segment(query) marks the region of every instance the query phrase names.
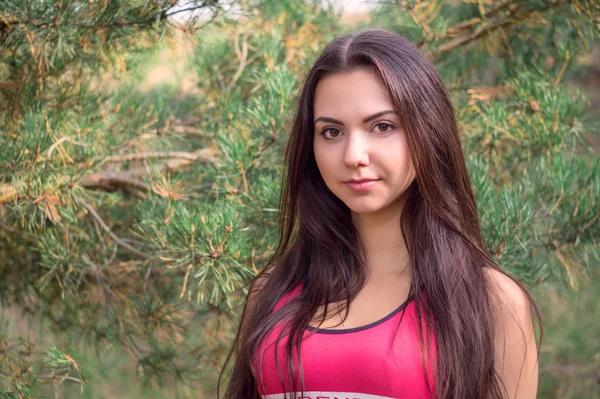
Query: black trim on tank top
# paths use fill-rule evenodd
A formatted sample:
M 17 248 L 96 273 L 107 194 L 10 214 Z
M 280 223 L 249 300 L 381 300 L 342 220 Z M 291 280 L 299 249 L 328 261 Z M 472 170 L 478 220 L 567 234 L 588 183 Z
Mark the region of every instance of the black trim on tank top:
M 378 320 L 363 326 L 353 328 L 345 329 L 324 329 L 315 327 L 308 325 L 306 329 L 313 332 L 327 334 L 340 334 L 351 333 L 365 330 L 376 326 L 383 323 L 396 315 L 401 311 L 414 299 L 414 295 L 411 295 L 401 305 L 389 314 L 381 319 Z

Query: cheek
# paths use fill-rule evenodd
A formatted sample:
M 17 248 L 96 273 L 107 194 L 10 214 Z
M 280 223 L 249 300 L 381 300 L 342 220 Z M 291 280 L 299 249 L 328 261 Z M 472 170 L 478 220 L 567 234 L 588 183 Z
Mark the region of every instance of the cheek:
M 316 163 L 319 170 L 321 174 L 324 178 L 327 176 L 330 171 L 331 167 L 331 156 L 327 154 L 328 153 L 318 146 L 314 146 L 313 149 L 314 154 Z
M 322 157 L 317 159 L 317 166 L 322 177 L 325 182 L 327 183 L 331 176 L 333 172 L 332 171 L 331 163 L 329 162 L 328 161 L 327 157 Z
M 388 170 L 395 175 L 396 179 L 412 181 L 416 175 L 414 166 L 405 138 L 399 141 L 392 147 L 387 148 L 394 148 L 394 151 L 386 151 L 386 165 L 388 165 Z
M 406 140 L 403 140 L 402 157 L 403 164 L 403 169 L 405 170 L 409 177 L 409 181 L 412 182 L 416 176 L 416 171 L 412 159 L 410 151 L 406 142 Z

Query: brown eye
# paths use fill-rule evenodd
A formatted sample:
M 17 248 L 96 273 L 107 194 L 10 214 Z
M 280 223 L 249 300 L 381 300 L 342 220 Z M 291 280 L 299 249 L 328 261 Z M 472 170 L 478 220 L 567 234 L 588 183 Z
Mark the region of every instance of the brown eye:
M 393 130 L 393 126 L 387 123 L 379 123 L 376 125 L 380 132 L 384 133 L 389 132 L 392 128 Z
M 341 133 L 339 129 L 333 128 L 327 128 L 329 129 L 325 129 L 321 134 L 325 136 L 327 139 L 327 134 L 332 138 L 338 138 Z

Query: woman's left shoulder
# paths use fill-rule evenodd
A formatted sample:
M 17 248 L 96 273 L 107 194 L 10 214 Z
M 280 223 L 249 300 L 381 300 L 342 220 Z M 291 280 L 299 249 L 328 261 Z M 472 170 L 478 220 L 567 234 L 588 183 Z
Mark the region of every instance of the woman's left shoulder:
M 538 380 L 537 346 L 531 316 L 532 303 L 527 293 L 517 282 L 500 271 L 486 266 L 483 271 L 489 291 L 494 321 L 494 335 L 495 369 L 509 397 L 516 399 L 532 399 L 536 397 Z
M 509 312 L 521 317 L 518 319 L 529 320 L 530 316 L 530 302 L 525 290 L 513 279 L 499 270 L 489 267 L 484 267 L 483 272 L 490 295 L 490 297 L 494 310 L 502 313 Z

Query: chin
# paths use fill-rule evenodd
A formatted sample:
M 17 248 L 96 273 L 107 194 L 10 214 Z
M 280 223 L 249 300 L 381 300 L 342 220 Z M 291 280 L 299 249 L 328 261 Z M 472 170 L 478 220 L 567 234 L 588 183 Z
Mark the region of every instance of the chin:
M 375 214 L 379 211 L 381 211 L 381 209 L 354 209 L 350 208 L 351 213 L 358 215 L 366 215 Z
M 382 212 L 390 213 L 390 216 L 401 210 L 402 206 L 401 195 L 399 195 L 394 199 L 385 199 L 366 196 L 362 198 L 342 198 L 342 200 L 350 210 L 352 212 L 356 214 L 374 214 Z
M 383 210 L 386 207 L 381 204 L 365 203 L 358 203 L 358 201 L 344 201 L 344 202 L 351 212 L 358 214 L 365 214 L 376 213 Z

